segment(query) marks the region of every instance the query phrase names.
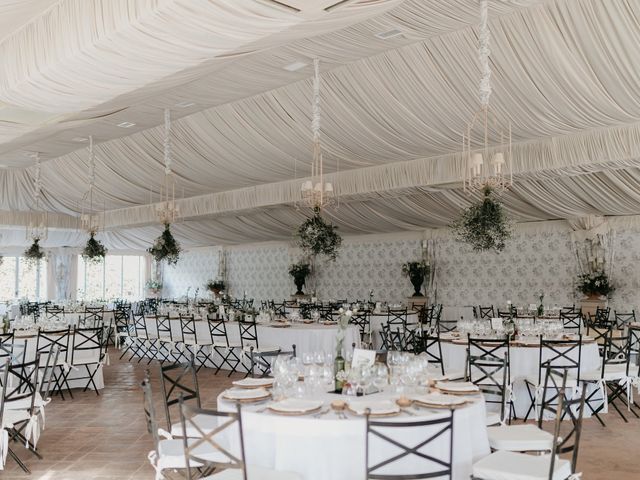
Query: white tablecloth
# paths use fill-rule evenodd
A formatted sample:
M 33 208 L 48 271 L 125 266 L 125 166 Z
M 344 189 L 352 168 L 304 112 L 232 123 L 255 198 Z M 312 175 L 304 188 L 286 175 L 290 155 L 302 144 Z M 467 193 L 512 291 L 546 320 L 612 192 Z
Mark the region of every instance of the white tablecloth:
M 539 347 L 523 346 L 512 346 L 510 348 L 510 372 L 513 385 L 514 403 L 517 415 L 521 418 L 526 414 L 530 404 L 530 399 L 524 381 L 525 377 L 533 377 L 537 379 L 538 373 L 540 352 Z M 445 371 L 464 371 L 465 367 L 467 345 L 442 341 L 442 352 Z M 597 344 L 595 342 L 583 343 L 580 364 L 582 372 L 590 372 L 598 369 L 601 365 Z M 571 352 L 569 358 L 577 358 L 577 350 Z M 589 410 L 585 409 L 585 417 Z
M 280 470 L 297 472 L 306 480 L 360 480 L 365 478 L 365 419 L 348 414 L 349 419 L 341 420 L 332 411 L 318 419 L 311 416 L 294 417 L 254 412 L 265 405 L 255 406 L 245 404 L 242 408 L 242 419 L 247 463 Z M 474 462 L 490 453 L 485 423 L 485 409 L 483 399 L 479 399 L 474 404 L 455 411 L 453 424 L 454 436 L 453 480 L 468 480 Z M 426 432 L 416 432 L 408 428 L 401 439 L 402 443 L 414 446 L 427 439 Z M 449 414 L 441 411 L 420 410 L 418 416 L 401 415 L 393 418 L 399 422 L 423 420 L 430 416 Z M 448 436 L 443 436 L 429 445 L 429 454 L 437 457 L 447 449 Z M 233 411 L 236 406 L 218 396 L 218 410 Z M 323 397 L 327 406 L 331 401 L 342 398 L 348 402 L 349 398 L 326 393 Z M 399 463 L 394 467 L 400 469 L 412 467 Z M 382 451 L 383 458 L 390 456 L 388 449 Z M 371 398 L 380 398 L 387 394 L 372 394 Z
M 85 318 L 85 312 L 65 312 L 63 317 L 69 325 L 78 325 L 81 319 Z M 103 321 L 105 325 L 113 324 L 114 320 L 114 312 L 109 310 L 104 312 L 103 317 Z
M 279 328 L 258 324 L 257 329 L 258 342 L 260 347 L 273 346 L 279 347 L 284 351 L 289 351 L 295 343 L 297 355 L 301 356 L 308 352 L 335 352 L 337 327 L 332 325 L 328 326 L 320 324 L 294 324 L 285 328 Z M 346 351 L 351 351 L 353 343 L 360 347 L 360 337 L 358 327 L 350 325 L 346 331 L 343 344 Z M 230 344 L 240 344 L 239 324 L 235 322 L 226 322 L 226 328 Z M 196 332 L 199 340 L 210 341 L 209 327 L 206 321 L 196 321 Z M 156 323 L 154 317 L 149 317 L 146 322 L 148 334 L 154 337 L 157 333 Z M 171 327 L 174 339 L 180 339 L 180 321 L 172 318 Z

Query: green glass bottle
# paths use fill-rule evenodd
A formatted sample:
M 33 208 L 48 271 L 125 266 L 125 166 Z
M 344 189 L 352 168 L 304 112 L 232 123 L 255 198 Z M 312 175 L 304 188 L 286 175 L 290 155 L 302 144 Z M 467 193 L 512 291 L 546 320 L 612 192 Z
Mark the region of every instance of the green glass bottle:
M 345 367 L 345 359 L 340 352 L 335 358 L 334 367 L 335 389 L 336 393 L 341 393 L 344 385 L 344 380 L 338 378 L 338 373 L 344 371 Z

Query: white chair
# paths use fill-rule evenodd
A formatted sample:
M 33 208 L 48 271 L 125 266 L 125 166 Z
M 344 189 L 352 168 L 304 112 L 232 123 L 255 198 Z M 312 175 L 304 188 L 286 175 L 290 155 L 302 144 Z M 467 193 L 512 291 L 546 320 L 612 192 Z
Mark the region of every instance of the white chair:
M 565 400 L 565 391 L 560 393 L 556 414 L 554 438 L 550 455 L 534 455 L 504 450 L 499 450 L 480 460 L 473 465 L 472 479 L 477 480 L 565 480 L 573 478 L 575 474 L 584 407 L 586 386 L 583 386 L 580 398 L 573 400 Z M 570 416 L 572 424 L 572 429 L 564 438 L 560 438 L 560 429 L 564 415 Z M 560 459 L 557 455 L 572 452 L 572 460 Z

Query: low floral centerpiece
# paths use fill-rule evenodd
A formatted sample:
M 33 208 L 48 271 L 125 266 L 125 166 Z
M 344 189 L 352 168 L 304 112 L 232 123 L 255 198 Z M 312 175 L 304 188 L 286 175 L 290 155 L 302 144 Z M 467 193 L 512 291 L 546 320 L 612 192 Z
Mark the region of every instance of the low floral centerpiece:
M 598 271 L 580 275 L 578 282 L 578 290 L 586 296 L 592 299 L 603 297 L 601 296 L 609 297 L 612 292 L 616 289 L 611 283 L 607 275 L 604 271 Z
M 162 290 L 163 284 L 160 282 L 156 280 L 150 280 L 146 282 L 145 286 L 146 288 L 151 294 L 156 295 Z
M 421 291 L 422 285 L 426 277 L 429 275 L 430 269 L 429 265 L 424 260 L 420 261 L 408 262 L 402 265 L 402 273 L 407 277 L 408 277 L 414 288 L 414 297 L 419 297 L 423 296 Z
M 160 262 L 166 260 L 168 264 L 173 265 L 177 264 L 180 254 L 182 250 L 179 244 L 172 234 L 170 228 L 170 223 L 165 223 L 163 232 L 155 241 L 152 247 L 147 250 L 157 262 Z
M 299 263 L 290 265 L 289 270 L 289 274 L 293 279 L 297 289 L 295 295 L 305 295 L 302 289 L 305 284 L 307 278 L 311 272 L 311 266 L 307 263 L 301 262 Z
M 316 206 L 313 211 L 313 215 L 300 225 L 296 233 L 297 244 L 305 253 L 314 256 L 323 255 L 333 261 L 337 259 L 338 251 L 342 243 L 342 238 L 337 232 L 338 227 L 326 222 L 322 216 L 320 207 Z

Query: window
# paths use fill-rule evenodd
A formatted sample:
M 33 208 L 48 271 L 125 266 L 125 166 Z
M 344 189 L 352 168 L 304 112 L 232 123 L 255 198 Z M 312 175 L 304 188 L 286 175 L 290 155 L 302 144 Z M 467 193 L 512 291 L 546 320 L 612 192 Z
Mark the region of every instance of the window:
M 47 295 L 47 261 L 41 261 L 34 265 L 30 264 L 24 257 L 4 257 L 2 265 L 0 267 L 0 301 L 10 301 L 19 298 L 28 298 L 33 301 L 41 301 L 46 299 Z
M 104 262 L 97 263 L 85 262 L 82 256 L 78 256 L 78 298 L 87 300 L 120 298 L 132 300 L 143 298 L 144 293 L 145 261 L 144 256 L 122 255 L 107 255 Z

